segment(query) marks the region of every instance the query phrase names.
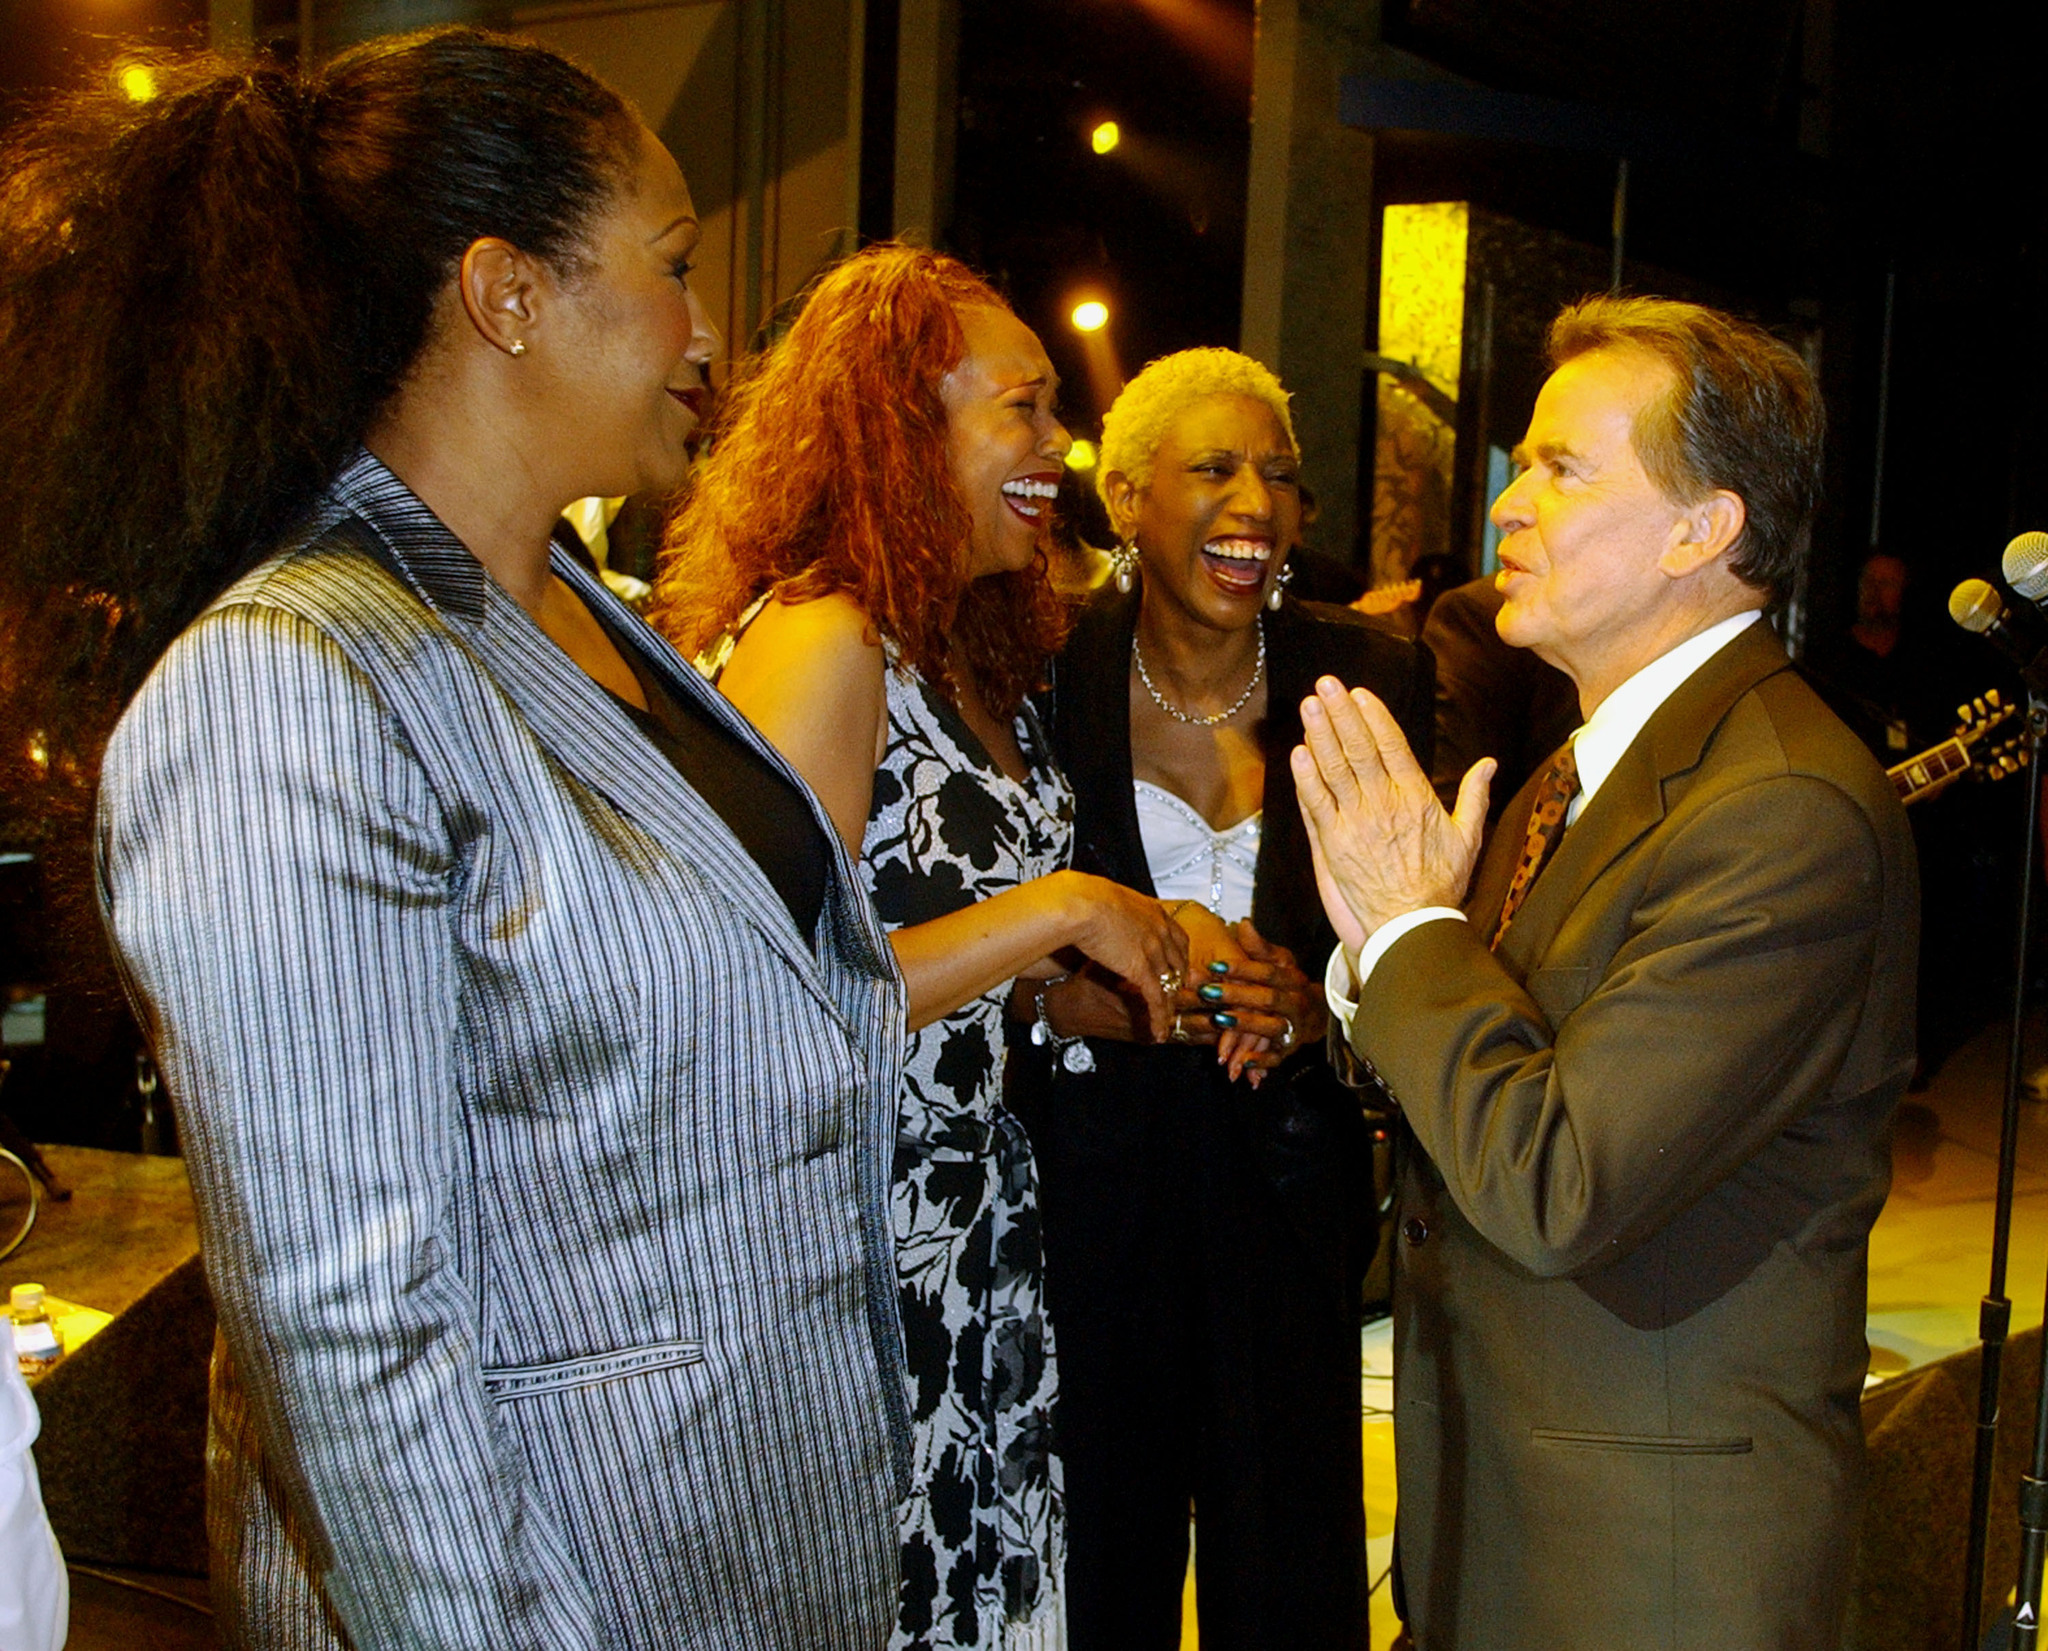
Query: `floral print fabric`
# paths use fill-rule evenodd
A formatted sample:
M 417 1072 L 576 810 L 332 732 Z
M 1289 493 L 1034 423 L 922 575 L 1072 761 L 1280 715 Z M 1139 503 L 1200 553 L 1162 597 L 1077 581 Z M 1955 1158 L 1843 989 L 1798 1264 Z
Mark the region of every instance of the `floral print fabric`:
M 1051 1452 L 1050 1421 L 1056 1386 L 1053 1337 L 1044 1309 L 1044 1268 L 1034 1166 L 1028 1139 L 1000 1101 L 1008 982 L 911 1035 L 900 1107 L 893 1191 L 901 1306 L 910 1375 L 915 1454 L 911 1495 L 899 1514 L 904 1553 L 900 1613 L 891 1651 L 1054 1651 L 1065 1643 L 1061 1591 L 1065 1538 L 1059 1463 Z M 1027 709 L 1017 722 L 1031 774 L 1019 785 L 994 765 L 959 715 L 917 678 L 892 668 L 888 680 L 888 735 L 863 846 L 862 873 L 882 921 L 892 929 L 941 917 L 1065 866 L 1072 853 L 1073 798 Z

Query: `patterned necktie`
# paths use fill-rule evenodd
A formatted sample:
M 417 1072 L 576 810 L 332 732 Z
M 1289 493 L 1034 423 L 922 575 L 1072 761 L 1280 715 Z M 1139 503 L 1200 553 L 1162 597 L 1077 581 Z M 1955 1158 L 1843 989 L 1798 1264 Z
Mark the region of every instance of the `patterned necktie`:
M 1492 946 L 1497 949 L 1512 919 L 1564 832 L 1568 807 L 1580 788 L 1573 745 L 1568 741 L 1553 757 L 1539 781 L 1527 827 L 1524 847 L 1506 894 Z

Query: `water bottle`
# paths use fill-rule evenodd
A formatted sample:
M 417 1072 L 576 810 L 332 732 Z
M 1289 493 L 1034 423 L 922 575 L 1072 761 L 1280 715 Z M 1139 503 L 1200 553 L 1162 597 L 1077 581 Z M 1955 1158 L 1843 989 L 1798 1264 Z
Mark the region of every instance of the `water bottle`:
M 18 1367 L 24 1378 L 31 1380 L 55 1365 L 62 1356 L 62 1347 L 46 1307 L 44 1286 L 38 1283 L 23 1283 L 12 1286 L 8 1309 Z

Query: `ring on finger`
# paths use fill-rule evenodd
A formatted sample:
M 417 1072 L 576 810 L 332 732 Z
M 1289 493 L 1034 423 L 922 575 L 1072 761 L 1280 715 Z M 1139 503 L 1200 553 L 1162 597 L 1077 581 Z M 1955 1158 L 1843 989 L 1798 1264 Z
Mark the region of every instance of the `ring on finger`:
M 1182 1014 L 1177 1011 L 1174 1017 L 1170 1034 L 1171 1040 L 1177 1043 L 1186 1044 L 1192 1042 L 1183 1023 Z
M 1283 1051 L 1291 1050 L 1294 1046 L 1297 1036 L 1296 1026 L 1292 1018 L 1283 1014 L 1281 1018 L 1285 1027 L 1277 1040 L 1277 1047 Z
M 1157 978 L 1163 995 L 1169 999 L 1176 994 L 1183 980 L 1183 974 L 1177 970 L 1161 971 Z

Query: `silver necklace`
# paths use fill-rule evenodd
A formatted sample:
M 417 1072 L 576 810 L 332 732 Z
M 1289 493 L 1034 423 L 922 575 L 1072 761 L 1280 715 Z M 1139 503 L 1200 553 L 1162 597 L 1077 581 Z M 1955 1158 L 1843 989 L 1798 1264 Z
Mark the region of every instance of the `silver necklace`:
M 1149 675 L 1135 630 L 1132 641 L 1133 659 L 1142 683 L 1157 707 L 1176 721 L 1193 726 L 1214 727 L 1228 721 L 1244 709 L 1262 681 L 1266 660 L 1266 646 L 1261 622 L 1257 628 L 1257 648 L 1254 670 L 1243 692 L 1233 704 L 1223 711 L 1210 715 L 1196 715 L 1179 708 L 1164 697 Z

